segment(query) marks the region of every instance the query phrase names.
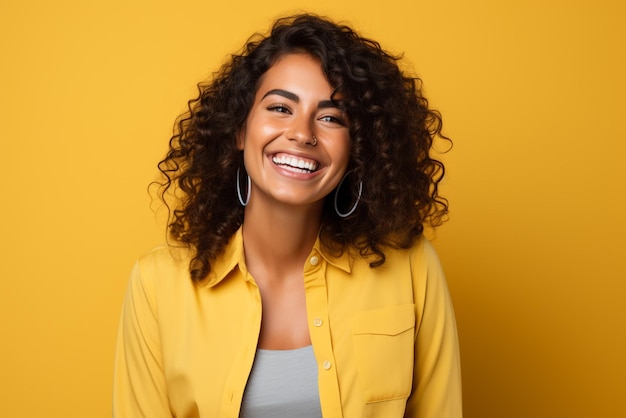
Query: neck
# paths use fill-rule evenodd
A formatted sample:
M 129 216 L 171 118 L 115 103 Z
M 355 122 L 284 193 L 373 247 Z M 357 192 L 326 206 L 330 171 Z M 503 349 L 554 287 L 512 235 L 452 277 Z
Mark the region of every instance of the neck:
M 303 266 L 317 238 L 321 224 L 322 204 L 300 208 L 286 205 L 263 205 L 258 202 L 251 201 L 245 210 L 243 229 L 243 240 L 247 267 L 254 276 L 262 276 L 276 280 L 288 277 L 293 277 L 294 273 L 301 275 Z

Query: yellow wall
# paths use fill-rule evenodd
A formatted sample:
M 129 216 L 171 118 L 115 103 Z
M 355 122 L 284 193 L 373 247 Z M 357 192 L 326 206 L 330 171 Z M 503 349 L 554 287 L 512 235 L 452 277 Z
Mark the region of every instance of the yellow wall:
M 432 103 L 444 112 L 446 132 L 455 139 L 455 149 L 445 157 L 450 172 L 443 189 L 451 201 L 451 221 L 439 231 L 435 242 L 445 265 L 458 316 L 463 358 L 466 417 L 626 417 L 625 276 L 626 85 L 624 5 L 622 1 L 543 1 L 453 0 L 380 2 L 321 0 L 317 2 L 297 0 L 289 8 L 315 3 L 313 10 L 347 20 L 395 52 L 404 51 L 423 78 Z M 193 93 L 196 82 L 208 74 L 254 30 L 264 30 L 272 17 L 287 10 L 283 2 L 33 0 L 29 2 L 5 1 L 0 7 L 0 119 L 1 123 L 0 288 L 0 389 L 3 417 L 109 417 L 111 371 L 118 314 L 129 270 L 136 256 L 164 239 L 145 190 L 165 149 L 173 121 Z

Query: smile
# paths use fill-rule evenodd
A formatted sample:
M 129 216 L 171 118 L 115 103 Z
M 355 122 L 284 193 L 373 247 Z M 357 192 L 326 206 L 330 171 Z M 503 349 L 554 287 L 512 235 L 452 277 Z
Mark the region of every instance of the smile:
M 312 173 L 316 171 L 319 167 L 319 163 L 313 160 L 305 159 L 291 155 L 285 154 L 277 154 L 272 157 L 273 163 L 283 168 L 296 173 Z

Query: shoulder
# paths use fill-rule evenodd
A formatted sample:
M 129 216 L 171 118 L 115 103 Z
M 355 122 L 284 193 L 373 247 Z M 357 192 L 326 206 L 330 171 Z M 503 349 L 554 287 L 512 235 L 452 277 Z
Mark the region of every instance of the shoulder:
M 142 271 L 151 272 L 159 270 L 177 270 L 181 268 L 187 268 L 190 260 L 190 250 L 184 247 L 175 246 L 163 244 L 164 245 L 157 246 L 146 252 L 138 258 L 137 265 Z
M 408 269 L 414 273 L 431 269 L 437 269 L 441 268 L 439 258 L 435 249 L 429 240 L 425 236 L 421 235 L 413 243 L 409 248 L 394 248 L 388 247 L 383 250 L 385 257 L 385 263 L 380 267 L 388 266 L 380 270 L 385 270 L 388 268 L 393 268 Z M 360 262 L 369 264 L 370 258 L 363 258 Z
M 192 281 L 189 274 L 190 249 L 168 245 L 161 245 L 148 251 L 138 258 L 131 273 L 130 282 L 130 286 L 136 290 L 140 289 L 144 292 L 151 295 L 155 295 L 159 293 L 170 292 L 177 287 L 191 285 Z
M 432 272 L 434 270 L 441 270 L 441 265 L 439 257 L 434 247 L 424 235 L 420 236 L 409 250 L 411 260 L 414 268 L 426 269 Z
M 351 269 L 348 273 L 333 268 L 333 284 L 337 282 L 348 287 L 352 286 L 362 293 L 370 289 L 373 293 L 373 297 L 383 299 L 382 294 L 386 292 L 392 295 L 402 295 L 421 305 L 426 297 L 427 289 L 434 286 L 439 287 L 446 282 L 437 253 L 427 238 L 421 236 L 408 248 L 385 248 L 384 252 L 386 259 L 382 265 L 373 267 L 369 264 L 375 259 L 371 257 L 362 257 L 354 252 L 350 254 Z M 345 279 L 339 281 L 334 276 Z
M 397 278 L 398 281 L 403 282 L 412 289 L 414 301 L 418 306 L 423 305 L 428 297 L 429 293 L 436 292 L 447 286 L 444 271 L 437 253 L 434 247 L 428 239 L 422 235 L 416 239 L 411 247 L 404 249 L 390 249 L 385 251 L 386 261 L 382 266 L 371 269 L 376 275 L 381 276 L 385 275 Z
M 431 287 L 434 285 L 445 285 L 445 275 L 438 255 L 434 247 L 428 239 L 422 235 L 408 251 L 410 264 L 415 288 L 424 291 L 426 287 Z

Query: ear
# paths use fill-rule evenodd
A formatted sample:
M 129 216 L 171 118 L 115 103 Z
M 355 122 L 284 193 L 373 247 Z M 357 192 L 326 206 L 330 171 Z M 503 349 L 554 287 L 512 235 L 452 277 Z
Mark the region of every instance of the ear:
M 246 129 L 245 125 L 240 128 L 240 129 L 236 136 L 236 145 L 237 149 L 243 151 L 245 142 Z

